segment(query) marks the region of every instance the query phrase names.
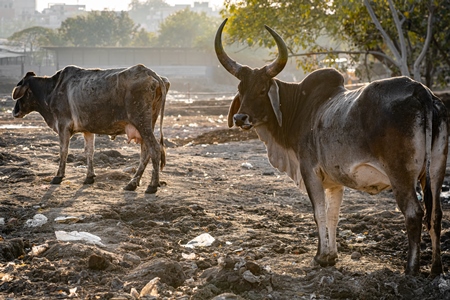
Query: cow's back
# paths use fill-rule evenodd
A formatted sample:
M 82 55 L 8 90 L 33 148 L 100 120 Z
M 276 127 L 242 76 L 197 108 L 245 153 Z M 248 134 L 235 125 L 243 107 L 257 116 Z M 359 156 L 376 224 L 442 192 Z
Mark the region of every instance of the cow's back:
M 73 120 L 74 126 L 74 131 L 87 131 L 102 134 L 124 134 L 124 124 L 132 122 L 131 119 L 145 112 L 150 113 L 153 107 L 158 105 L 155 95 L 159 82 L 150 75 L 154 72 L 142 65 L 137 65 L 129 68 L 107 69 L 84 69 L 73 66 L 68 66 L 61 71 L 60 77 L 50 102 L 56 111 L 64 111 L 63 115 Z

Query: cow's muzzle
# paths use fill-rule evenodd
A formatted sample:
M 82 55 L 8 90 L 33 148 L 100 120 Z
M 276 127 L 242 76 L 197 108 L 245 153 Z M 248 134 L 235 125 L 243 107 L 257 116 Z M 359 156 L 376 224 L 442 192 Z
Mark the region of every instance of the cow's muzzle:
M 241 128 L 246 130 L 251 129 L 253 125 L 251 123 L 247 114 L 235 114 L 233 117 L 235 125 Z
M 13 117 L 17 118 L 21 118 L 24 117 L 24 114 L 22 114 L 19 103 L 16 103 L 15 107 L 14 108 L 12 114 L 13 112 Z

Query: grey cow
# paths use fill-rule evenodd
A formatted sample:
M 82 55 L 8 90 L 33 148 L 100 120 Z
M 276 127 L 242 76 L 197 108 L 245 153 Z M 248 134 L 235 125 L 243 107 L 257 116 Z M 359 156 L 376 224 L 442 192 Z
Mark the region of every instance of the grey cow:
M 70 137 L 77 132 L 82 132 L 85 140 L 85 149 L 87 160 L 87 174 L 84 184 L 93 184 L 95 175 L 93 165 L 94 144 L 95 134 L 105 134 L 113 136 L 124 134 L 128 134 L 128 141 L 134 140 L 141 144 L 141 155 L 139 167 L 131 180 L 124 189 L 135 190 L 151 157 L 153 168 L 151 181 L 145 193 L 155 193 L 159 185 L 159 170 L 165 166 L 165 154 L 162 131 L 163 117 L 166 95 L 170 86 L 168 79 L 159 75 L 143 65 L 136 65 L 128 68 L 108 69 L 86 69 L 73 66 L 68 66 L 49 77 L 36 76 L 33 72 L 28 72 L 13 90 L 12 97 L 16 102 L 13 112 L 14 117 L 21 118 L 31 112 L 36 111 L 42 115 L 47 125 L 59 135 L 60 145 L 60 159 L 58 171 L 50 183 L 55 184 L 61 183 L 65 173 Z M 155 124 L 160 114 L 160 143 L 155 139 L 154 132 Z
M 418 180 L 423 190 L 427 224 L 433 247 L 431 271 L 432 277 L 442 273 L 440 241 L 442 212 L 440 198 L 441 187 L 444 179 L 448 146 L 447 112 L 445 106 L 430 90 L 420 83 L 405 77 L 400 77 L 377 81 L 355 91 L 345 89 L 343 76 L 334 69 L 321 69 L 310 74 L 300 83 L 290 83 L 273 78 L 285 68 L 288 57 L 287 47 L 281 37 L 270 28 L 266 27 L 275 40 L 278 47 L 278 58 L 268 65 L 254 69 L 240 64 L 228 57 L 223 48 L 221 38 L 226 19 L 216 32 L 215 45 L 217 57 L 226 70 L 239 79 L 238 92 L 231 105 L 228 116 L 228 126 L 236 125 L 243 129 L 255 128 L 259 137 L 266 145 L 271 164 L 282 172 L 286 172 L 298 186 L 304 186 L 312 203 L 319 236 L 318 248 L 314 260 L 322 266 L 335 265 L 337 257 L 336 231 L 344 186 L 377 195 L 382 190 L 392 189 L 398 206 L 405 217 L 409 243 L 406 274 L 416 275 L 419 271 L 420 241 L 424 211 L 417 197 L 416 188 Z

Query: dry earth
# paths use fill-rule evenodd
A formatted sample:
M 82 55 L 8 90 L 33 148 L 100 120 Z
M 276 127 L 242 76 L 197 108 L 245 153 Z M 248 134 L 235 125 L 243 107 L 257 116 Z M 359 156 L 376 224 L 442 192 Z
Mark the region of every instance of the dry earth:
M 126 144 L 124 136 L 111 141 L 105 136 L 97 136 L 95 162 L 97 176 L 94 185 L 83 185 L 85 170 L 82 135 L 77 135 L 72 138 L 66 177 L 61 185 L 50 185 L 49 181 L 56 172 L 58 157 L 58 138 L 45 124 L 38 114 L 32 114 L 21 120 L 14 120 L 11 115 L 13 101 L 5 95 L 0 102 L 0 299 L 213 299 L 319 299 L 450 299 L 450 206 L 448 198 L 443 197 L 444 215 L 442 237 L 442 253 L 445 275 L 434 279 L 428 279 L 431 257 L 430 240 L 427 232 L 423 232 L 421 274 L 418 278 L 403 275 L 407 246 L 403 215 L 397 210 L 391 192 L 374 196 L 350 190 L 345 192 L 338 235 L 340 257 L 336 267 L 321 268 L 309 265 L 317 247 L 317 234 L 308 197 L 297 190 L 291 179 L 269 166 L 264 146 L 253 133 L 226 129 L 227 100 L 195 102 L 189 105 L 173 101 L 167 102 L 164 132 L 170 147 L 167 152 L 168 163 L 162 174 L 162 180 L 168 183 L 154 195 L 143 194 L 151 176 L 147 169 L 140 187 L 134 192 L 121 190 L 131 177 L 130 170 L 138 165 L 139 145 Z M 86 233 L 91 242 L 58 240 L 55 233 L 60 231 Z M 208 234 L 216 239 L 212 245 L 192 248 L 184 247 L 188 242 L 201 234 Z M 37 214 L 48 218 L 45 224 L 36 227 L 31 221 Z M 70 217 L 58 222 L 58 217 Z

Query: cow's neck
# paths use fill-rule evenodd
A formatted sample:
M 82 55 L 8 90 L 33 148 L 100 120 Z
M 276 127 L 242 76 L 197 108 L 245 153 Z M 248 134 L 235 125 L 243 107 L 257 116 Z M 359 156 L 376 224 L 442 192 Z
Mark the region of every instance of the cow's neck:
M 299 96 L 301 92 L 298 84 L 292 84 L 280 81 L 276 81 L 279 85 L 282 116 L 282 127 L 279 126 L 275 116 L 269 116 L 269 122 L 259 126 L 254 127 L 260 139 L 265 143 L 268 153 L 268 157 L 271 164 L 280 171 L 285 172 L 298 186 L 303 186 L 302 178 L 300 172 L 300 161 L 298 156 L 299 150 L 300 128 L 299 119 L 301 106 L 299 105 L 301 100 Z
M 30 81 L 30 87 L 34 95 L 37 100 L 36 107 L 36 111 L 41 114 L 48 126 L 57 132 L 56 121 L 50 107 L 49 103 L 46 103 L 48 95 L 50 95 L 53 88 L 52 82 L 51 78 L 41 77 L 37 77 L 32 81 Z

